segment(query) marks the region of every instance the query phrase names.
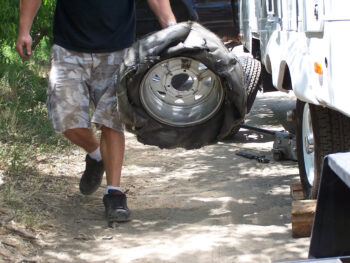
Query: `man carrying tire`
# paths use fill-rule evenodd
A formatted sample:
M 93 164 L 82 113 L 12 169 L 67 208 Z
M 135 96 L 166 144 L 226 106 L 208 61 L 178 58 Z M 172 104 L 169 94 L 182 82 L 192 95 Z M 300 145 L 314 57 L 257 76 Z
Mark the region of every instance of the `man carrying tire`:
M 133 44 L 135 33 L 135 0 L 57 0 L 54 23 L 54 44 L 51 50 L 51 66 L 49 86 L 47 92 L 47 104 L 49 116 L 56 131 L 63 134 L 73 143 L 81 147 L 87 152 L 86 159 L 86 168 L 80 180 L 80 190 L 82 194 L 89 195 L 96 191 L 101 183 L 104 172 L 106 170 L 107 188 L 103 200 L 109 221 L 121 222 L 129 220 L 130 212 L 127 206 L 125 194 L 120 190 L 120 183 L 125 144 L 123 129 L 116 108 L 115 85 L 117 77 L 116 73 L 121 62 L 125 49 Z M 29 58 L 31 54 L 32 39 L 30 35 L 30 29 L 34 18 L 41 4 L 41 0 L 20 0 L 20 19 L 19 30 L 16 48 L 21 58 Z M 148 0 L 148 4 L 156 15 L 163 28 L 176 22 L 174 15 L 171 10 L 169 0 Z M 101 141 L 96 139 L 91 129 L 91 123 L 95 123 L 101 130 Z M 89 108 L 91 101 L 94 105 L 95 109 L 90 119 Z

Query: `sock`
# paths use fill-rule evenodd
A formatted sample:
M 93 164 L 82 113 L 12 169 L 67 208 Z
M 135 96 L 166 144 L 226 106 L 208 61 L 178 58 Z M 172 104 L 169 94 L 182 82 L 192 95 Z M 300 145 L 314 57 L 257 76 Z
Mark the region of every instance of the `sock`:
M 106 194 L 108 194 L 108 191 L 111 190 L 116 190 L 121 191 L 121 188 L 119 187 L 112 186 L 108 185 L 106 189 Z
M 88 154 L 91 158 L 99 162 L 103 159 L 102 158 L 100 150 L 100 146 L 98 146 L 98 148 L 92 152 Z

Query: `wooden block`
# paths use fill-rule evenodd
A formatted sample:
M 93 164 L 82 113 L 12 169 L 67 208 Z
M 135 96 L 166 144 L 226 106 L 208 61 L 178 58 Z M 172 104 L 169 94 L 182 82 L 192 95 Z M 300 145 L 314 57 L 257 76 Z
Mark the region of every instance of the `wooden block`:
M 293 238 L 305 237 L 309 237 L 311 234 L 312 226 L 316 209 L 316 201 L 318 200 L 296 200 L 292 202 L 292 234 Z
M 301 184 L 299 182 L 298 184 L 294 184 L 290 186 L 291 194 L 292 199 L 295 200 L 301 200 L 305 199 L 303 189 Z

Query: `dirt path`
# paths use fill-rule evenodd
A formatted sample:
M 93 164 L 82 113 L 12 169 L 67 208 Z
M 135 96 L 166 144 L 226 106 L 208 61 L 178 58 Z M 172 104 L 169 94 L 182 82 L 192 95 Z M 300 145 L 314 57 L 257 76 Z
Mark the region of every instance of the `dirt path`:
M 210 146 L 198 150 L 186 151 L 182 149 L 163 150 L 138 143 L 132 135 L 127 134 L 127 150 L 124 169 L 123 190 L 129 189 L 128 198 L 129 207 L 132 211 L 132 222 L 121 224 L 113 229 L 108 227 L 104 218 L 104 208 L 101 200 L 104 190 L 105 182 L 95 195 L 87 197 L 80 195 L 78 188 L 79 177 L 84 168 L 82 163 L 83 153 L 74 151 L 71 156 L 59 158 L 49 167 L 54 167 L 57 178 L 65 180 L 67 188 L 63 188 L 61 193 L 45 193 L 49 214 L 48 219 L 42 226 L 41 235 L 46 244 L 40 253 L 41 262 L 218 262 L 271 262 L 307 258 L 309 239 L 292 239 L 291 234 L 291 202 L 289 189 L 290 185 L 298 181 L 298 171 L 296 163 L 289 161 L 263 164 L 234 155 L 237 150 L 264 154 L 271 159 L 272 137 L 241 130 L 233 141 Z M 248 122 L 278 129 L 282 128 L 279 120 L 288 108 L 293 107 L 293 96 L 280 93 L 259 95 Z M 43 164 L 42 169 L 51 169 Z

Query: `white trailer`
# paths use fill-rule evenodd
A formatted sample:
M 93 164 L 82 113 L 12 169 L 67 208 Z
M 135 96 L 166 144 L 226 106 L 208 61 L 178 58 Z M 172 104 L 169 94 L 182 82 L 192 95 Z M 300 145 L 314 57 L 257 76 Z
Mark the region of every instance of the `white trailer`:
M 315 198 L 318 190 L 318 186 L 324 157 L 329 153 L 346 152 L 350 150 L 350 87 L 348 76 L 350 77 L 350 55 L 349 51 L 350 37 L 350 1 L 346 0 L 240 0 L 240 35 L 245 51 L 250 52 L 256 59 L 260 60 L 266 73 L 263 77 L 263 84 L 266 88 L 271 83 L 275 89 L 286 92 L 293 90 L 297 98 L 296 112 L 297 126 L 297 150 L 301 182 L 307 198 Z

